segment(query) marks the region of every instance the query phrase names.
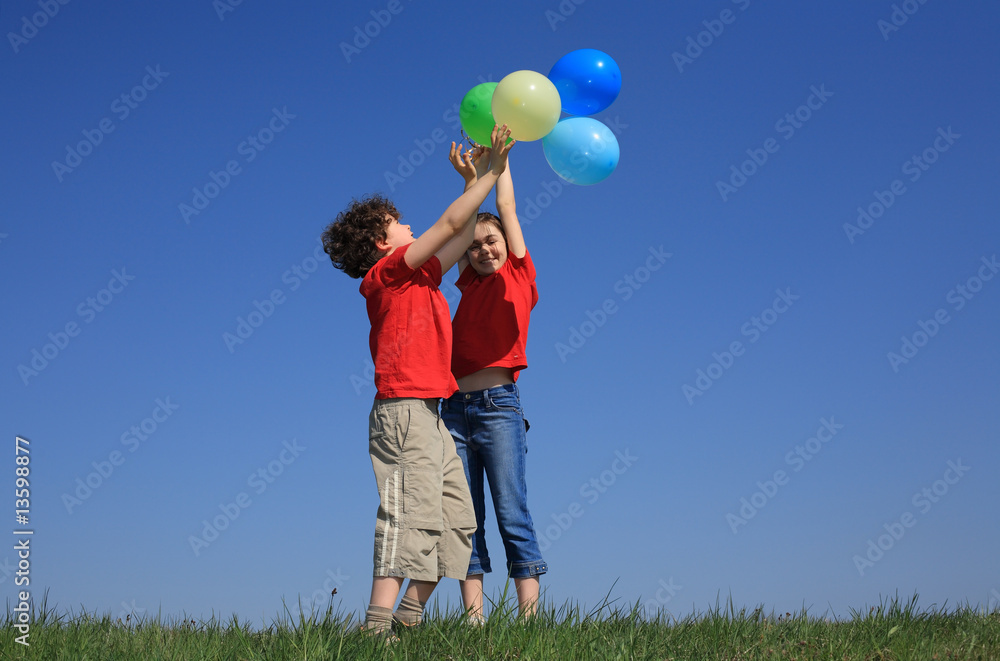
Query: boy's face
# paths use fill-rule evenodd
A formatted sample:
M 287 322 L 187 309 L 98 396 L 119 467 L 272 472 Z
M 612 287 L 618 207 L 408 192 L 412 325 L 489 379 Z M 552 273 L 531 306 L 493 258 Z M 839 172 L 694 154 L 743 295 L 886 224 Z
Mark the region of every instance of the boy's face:
M 379 248 L 390 253 L 396 249 L 408 245 L 414 241 L 414 238 L 410 226 L 401 224 L 389 214 L 385 215 L 389 222 L 385 229 L 386 235 L 385 241 L 378 244 Z

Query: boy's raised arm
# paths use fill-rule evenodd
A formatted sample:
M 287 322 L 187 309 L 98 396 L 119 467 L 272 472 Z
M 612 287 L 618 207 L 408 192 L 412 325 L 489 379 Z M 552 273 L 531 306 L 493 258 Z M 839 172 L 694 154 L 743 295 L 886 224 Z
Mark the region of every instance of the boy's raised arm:
M 511 131 L 505 126 L 493 128 L 490 169 L 470 188 L 451 204 L 437 221 L 408 247 L 404 256 L 405 263 L 413 269 L 419 269 L 428 259 L 439 251 L 456 235 L 462 230 L 472 214 L 476 213 L 501 174 L 506 167 L 508 151 L 517 142 L 505 143 Z M 466 153 L 465 157 L 471 164 L 471 156 Z
M 509 162 L 507 167 L 499 177 L 496 186 L 496 197 L 498 214 L 504 229 L 507 239 L 507 246 L 508 252 L 522 259 L 526 253 L 526 246 L 523 235 L 516 213 L 516 207 Z
M 466 252 L 475 237 L 476 218 L 479 213 L 473 212 L 461 232 L 455 236 L 440 250 L 436 254 L 441 264 L 442 273 L 448 272 L 457 262 L 460 273 L 468 263 Z M 469 190 L 488 169 L 490 160 L 490 148 L 479 148 L 473 153 L 474 167 L 470 168 L 467 161 L 463 159 L 460 151 L 456 151 L 454 142 L 449 157 L 454 167 L 465 178 L 465 191 Z

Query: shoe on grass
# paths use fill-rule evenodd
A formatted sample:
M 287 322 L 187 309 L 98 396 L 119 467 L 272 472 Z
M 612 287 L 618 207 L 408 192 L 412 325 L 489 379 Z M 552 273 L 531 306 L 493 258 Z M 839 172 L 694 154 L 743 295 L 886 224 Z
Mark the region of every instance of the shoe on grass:
M 367 629 L 363 623 L 356 629 L 368 638 L 376 638 L 383 637 L 386 645 L 391 645 L 400 642 L 399 637 L 392 631 L 391 627 L 380 630 Z
M 463 622 L 466 626 L 474 628 L 481 628 L 485 626 L 485 618 L 481 615 L 477 616 L 470 616 L 463 619 Z

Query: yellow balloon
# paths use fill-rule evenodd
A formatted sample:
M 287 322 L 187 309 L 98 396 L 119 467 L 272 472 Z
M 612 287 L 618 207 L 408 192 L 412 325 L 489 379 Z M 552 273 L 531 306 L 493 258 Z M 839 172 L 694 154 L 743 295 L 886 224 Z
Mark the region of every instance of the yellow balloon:
M 510 74 L 502 79 L 497 85 L 492 98 L 492 112 L 494 119 L 499 126 L 505 124 L 510 128 L 512 137 L 520 141 L 531 141 L 538 140 L 550 133 L 559 120 L 561 112 L 561 100 L 555 85 L 543 74 L 528 70 L 521 70 Z

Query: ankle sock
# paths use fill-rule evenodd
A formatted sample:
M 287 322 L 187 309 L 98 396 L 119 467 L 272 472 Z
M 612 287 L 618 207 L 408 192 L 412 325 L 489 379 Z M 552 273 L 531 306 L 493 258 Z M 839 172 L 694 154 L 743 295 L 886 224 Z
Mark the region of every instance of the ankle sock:
M 422 616 L 424 608 L 424 604 L 415 599 L 404 595 L 404 596 L 392 617 L 397 622 L 405 626 L 414 626 L 419 625 L 422 621 Z
M 372 633 L 381 633 L 390 630 L 391 628 L 393 614 L 390 608 L 381 607 L 370 605 L 367 610 L 364 629 Z

